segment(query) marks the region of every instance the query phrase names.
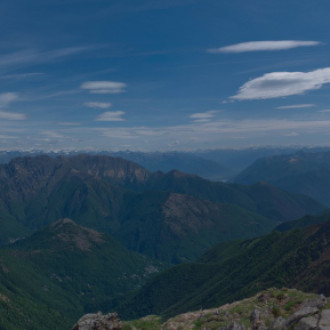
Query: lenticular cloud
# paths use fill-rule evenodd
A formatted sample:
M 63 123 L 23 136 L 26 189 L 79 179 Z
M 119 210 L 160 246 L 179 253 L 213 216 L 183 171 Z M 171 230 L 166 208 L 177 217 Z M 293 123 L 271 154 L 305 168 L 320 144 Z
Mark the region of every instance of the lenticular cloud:
M 310 41 L 288 40 L 282 40 L 278 41 L 254 41 L 235 44 L 219 48 L 209 49 L 208 52 L 211 53 L 241 53 L 245 52 L 264 51 L 275 51 L 282 50 L 291 49 L 299 47 L 314 46 L 320 45 L 320 42 L 316 41 Z
M 241 86 L 237 94 L 231 97 L 231 99 L 236 100 L 268 99 L 288 96 L 302 94 L 310 90 L 320 89 L 325 84 L 330 83 L 330 68 L 324 68 L 309 72 L 277 72 L 269 73 L 257 78 L 250 80 Z

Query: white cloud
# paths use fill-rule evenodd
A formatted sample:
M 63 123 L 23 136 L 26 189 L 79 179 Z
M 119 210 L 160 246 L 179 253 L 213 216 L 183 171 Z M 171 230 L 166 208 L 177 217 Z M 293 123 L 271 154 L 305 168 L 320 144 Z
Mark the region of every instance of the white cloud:
M 126 120 L 121 117 L 126 113 L 122 111 L 107 111 L 109 112 L 105 112 L 97 117 L 96 117 L 95 121 L 123 121 Z
M 307 72 L 277 72 L 269 73 L 257 78 L 251 80 L 242 85 L 236 95 L 230 98 L 234 100 L 242 100 L 265 99 L 282 97 L 306 93 L 306 91 L 320 89 L 325 84 L 330 82 L 330 68 L 329 67 Z
M 290 109 L 294 109 L 309 108 L 317 106 L 314 104 L 293 104 L 295 105 L 280 106 L 275 109 L 277 109 L 281 110 Z
M 7 120 L 24 120 L 26 119 L 26 115 L 21 113 L 13 113 L 2 111 L 0 111 L 0 119 Z
M 317 111 L 321 113 L 326 113 L 330 112 L 330 109 L 324 109 L 322 110 Z
M 8 93 L 4 93 L 0 94 L 0 106 L 3 107 L 14 101 L 18 98 L 18 94 L 16 93 L 10 92 L 6 92 Z
M 92 108 L 105 109 L 107 109 L 111 107 L 112 105 L 112 103 L 108 102 L 109 103 L 101 102 L 88 102 L 84 103 L 84 106 Z
M 218 48 L 208 49 L 208 53 L 240 53 L 244 52 L 265 51 L 274 51 L 290 49 L 299 47 L 308 46 L 316 46 L 322 44 L 317 41 L 308 41 L 286 40 L 281 40 L 279 41 L 256 41 L 240 43 Z
M 190 115 L 189 117 L 195 121 L 193 122 L 207 122 L 211 120 L 215 115 L 215 114 L 220 111 L 215 110 L 211 110 L 206 112 L 200 113 L 195 113 Z
M 90 93 L 95 94 L 116 94 L 125 92 L 125 88 L 128 86 L 126 84 L 121 82 L 107 81 L 89 81 L 82 84 L 81 87 L 83 89 L 89 90 Z

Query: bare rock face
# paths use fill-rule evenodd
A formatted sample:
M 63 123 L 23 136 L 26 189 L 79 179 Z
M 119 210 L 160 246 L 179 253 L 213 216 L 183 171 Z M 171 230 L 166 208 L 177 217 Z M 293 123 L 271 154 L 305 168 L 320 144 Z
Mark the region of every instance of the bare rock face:
M 118 317 L 117 313 L 111 313 L 104 315 L 100 312 L 96 314 L 87 314 L 82 317 L 73 327 L 72 330 L 121 330 L 122 328 L 121 322 L 119 318 Z

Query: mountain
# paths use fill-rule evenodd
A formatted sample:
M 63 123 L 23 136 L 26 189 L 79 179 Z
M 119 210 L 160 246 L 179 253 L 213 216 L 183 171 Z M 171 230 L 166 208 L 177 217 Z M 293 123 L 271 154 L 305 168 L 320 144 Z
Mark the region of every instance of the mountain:
M 176 170 L 190 174 L 194 174 L 209 180 L 216 181 L 221 181 L 226 180 L 234 175 L 230 168 L 225 166 L 218 162 L 200 157 L 192 152 L 150 152 L 150 153 L 122 151 L 123 152 L 109 153 L 109 155 L 116 157 L 120 157 L 137 163 L 150 171 L 154 172 L 158 171 L 167 172 L 172 170 Z
M 77 318 L 82 314 L 89 311 L 92 305 L 96 305 L 109 297 L 121 296 L 143 284 L 150 275 L 164 268 L 162 264 L 128 250 L 108 235 L 78 225 L 69 219 L 61 219 L 28 238 L 15 243 L 9 248 L 0 250 L 0 322 L 1 328 L 10 329 L 69 329 Z
M 282 233 L 276 231 L 266 236 L 246 241 L 238 241 L 220 244 L 208 252 L 197 262 L 179 265 L 169 269 L 154 277 L 133 296 L 120 306 L 117 310 L 122 317 L 130 319 L 149 314 L 156 314 L 168 317 L 192 310 L 217 306 L 254 294 L 260 290 L 271 287 L 292 287 L 311 292 L 330 294 L 330 283 L 329 279 L 330 263 L 330 222 L 301 229 L 297 229 Z
M 324 204 L 330 207 L 330 192 L 328 188 L 330 184 L 330 151 L 316 152 L 308 152 L 302 151 L 292 154 L 275 156 L 259 159 L 233 179 L 233 182 L 243 184 L 251 184 L 262 181 L 267 182 L 280 188 L 285 190 L 310 196 Z
M 324 208 L 321 204 L 306 196 L 289 193 L 268 184 L 261 183 L 250 186 L 217 182 L 211 182 L 197 176 L 189 175 L 175 170 L 165 174 L 157 172 L 150 176 L 146 184 L 146 189 L 168 191 L 179 193 L 188 194 L 201 199 L 205 199 L 213 202 L 234 204 L 251 211 L 281 222 L 299 218 L 307 213 L 315 214 L 321 212 Z
M 325 223 L 330 221 L 330 209 L 327 209 L 325 213 L 320 215 L 315 216 L 311 215 L 307 215 L 299 219 L 286 222 L 276 226 L 274 230 L 281 231 L 279 232 L 284 232 L 289 230 L 308 227 L 308 226 L 320 224 Z
M 196 176 L 176 171 L 151 173 L 139 165 L 120 158 L 101 156 L 78 155 L 78 156 L 53 158 L 46 156 L 16 158 L 8 164 L 0 165 L 0 243 L 5 244 L 24 237 L 60 218 L 71 218 L 81 225 L 111 234 L 128 248 L 170 263 L 195 260 L 215 244 L 221 241 L 254 237 L 268 232 L 279 223 L 297 218 L 309 213 L 320 213 L 324 207 L 310 198 L 282 191 L 269 185 L 260 185 L 248 186 L 211 182 Z

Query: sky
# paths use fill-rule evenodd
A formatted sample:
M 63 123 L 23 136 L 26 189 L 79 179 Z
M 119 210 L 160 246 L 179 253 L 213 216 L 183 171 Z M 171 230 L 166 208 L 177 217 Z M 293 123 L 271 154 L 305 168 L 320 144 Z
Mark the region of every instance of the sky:
M 0 150 L 36 150 L 53 151 L 88 150 L 177 151 L 224 148 L 242 148 L 254 146 L 330 146 L 330 2 L 326 0 L 90 0 L 1 0 L 0 5 Z

